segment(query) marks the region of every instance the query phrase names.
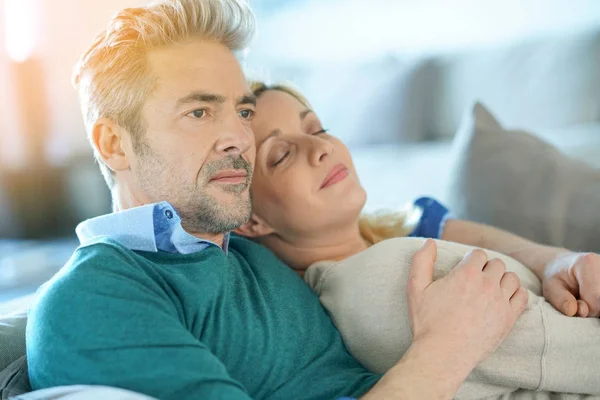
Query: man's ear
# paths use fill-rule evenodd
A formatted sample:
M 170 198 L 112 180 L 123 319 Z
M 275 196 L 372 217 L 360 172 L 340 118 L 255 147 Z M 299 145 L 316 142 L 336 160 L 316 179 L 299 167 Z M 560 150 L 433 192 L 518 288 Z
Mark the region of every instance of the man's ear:
M 129 161 L 125 149 L 125 130 L 119 126 L 113 121 L 107 118 L 99 118 L 94 125 L 92 133 L 92 140 L 95 148 L 102 159 L 113 172 L 127 170 L 129 167 Z
M 262 218 L 253 213 L 249 221 L 243 225 L 238 228 L 234 230 L 235 233 L 246 237 L 252 238 L 256 238 L 268 235 L 274 232 L 274 229 L 269 226 Z

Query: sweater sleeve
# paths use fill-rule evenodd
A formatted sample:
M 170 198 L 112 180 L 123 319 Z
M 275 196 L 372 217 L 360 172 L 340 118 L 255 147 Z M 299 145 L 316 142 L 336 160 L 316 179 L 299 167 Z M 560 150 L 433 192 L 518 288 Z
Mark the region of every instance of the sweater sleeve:
M 110 246 L 95 245 L 78 250 L 71 262 L 45 291 L 40 300 L 30 311 L 30 322 L 27 328 L 27 351 L 31 383 L 34 389 L 76 384 L 101 385 L 123 388 L 161 399 L 250 399 L 244 387 L 230 376 L 224 365 L 205 345 L 192 335 L 180 321 L 173 303 L 139 267 L 129 256 Z

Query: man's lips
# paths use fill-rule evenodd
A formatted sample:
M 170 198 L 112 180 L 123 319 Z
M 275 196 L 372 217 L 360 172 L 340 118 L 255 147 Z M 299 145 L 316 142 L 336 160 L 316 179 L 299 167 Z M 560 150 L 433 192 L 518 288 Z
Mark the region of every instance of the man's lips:
M 340 163 L 335 166 L 325 178 L 320 188 L 323 189 L 343 180 L 348 176 L 349 172 L 348 168 L 344 164 Z
M 210 182 L 223 183 L 232 183 L 236 184 L 245 183 L 247 180 L 247 172 L 244 170 L 223 170 L 218 173 L 211 178 Z

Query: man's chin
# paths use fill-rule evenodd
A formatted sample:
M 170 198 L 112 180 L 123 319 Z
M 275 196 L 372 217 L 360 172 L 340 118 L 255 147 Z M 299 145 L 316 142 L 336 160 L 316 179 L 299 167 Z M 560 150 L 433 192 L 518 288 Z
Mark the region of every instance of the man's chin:
M 241 184 L 214 184 L 210 186 L 209 192 L 215 199 L 224 201 L 228 201 L 232 199 L 238 199 L 242 198 L 246 200 L 249 199 L 250 193 L 249 186 L 246 182 Z
M 251 195 L 248 186 L 243 186 L 245 187 L 240 187 L 237 191 L 231 190 L 233 188 L 229 188 L 226 190 L 215 188 L 207 193 L 212 197 L 214 202 L 220 206 L 227 208 L 232 209 L 251 207 Z

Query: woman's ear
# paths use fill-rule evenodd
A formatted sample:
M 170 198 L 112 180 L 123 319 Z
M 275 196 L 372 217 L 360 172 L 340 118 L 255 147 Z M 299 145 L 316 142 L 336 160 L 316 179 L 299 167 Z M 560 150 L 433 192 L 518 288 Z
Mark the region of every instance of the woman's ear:
M 256 238 L 266 236 L 274 232 L 274 229 L 269 226 L 262 218 L 253 213 L 249 221 L 243 225 L 233 231 L 239 235 L 251 238 Z

